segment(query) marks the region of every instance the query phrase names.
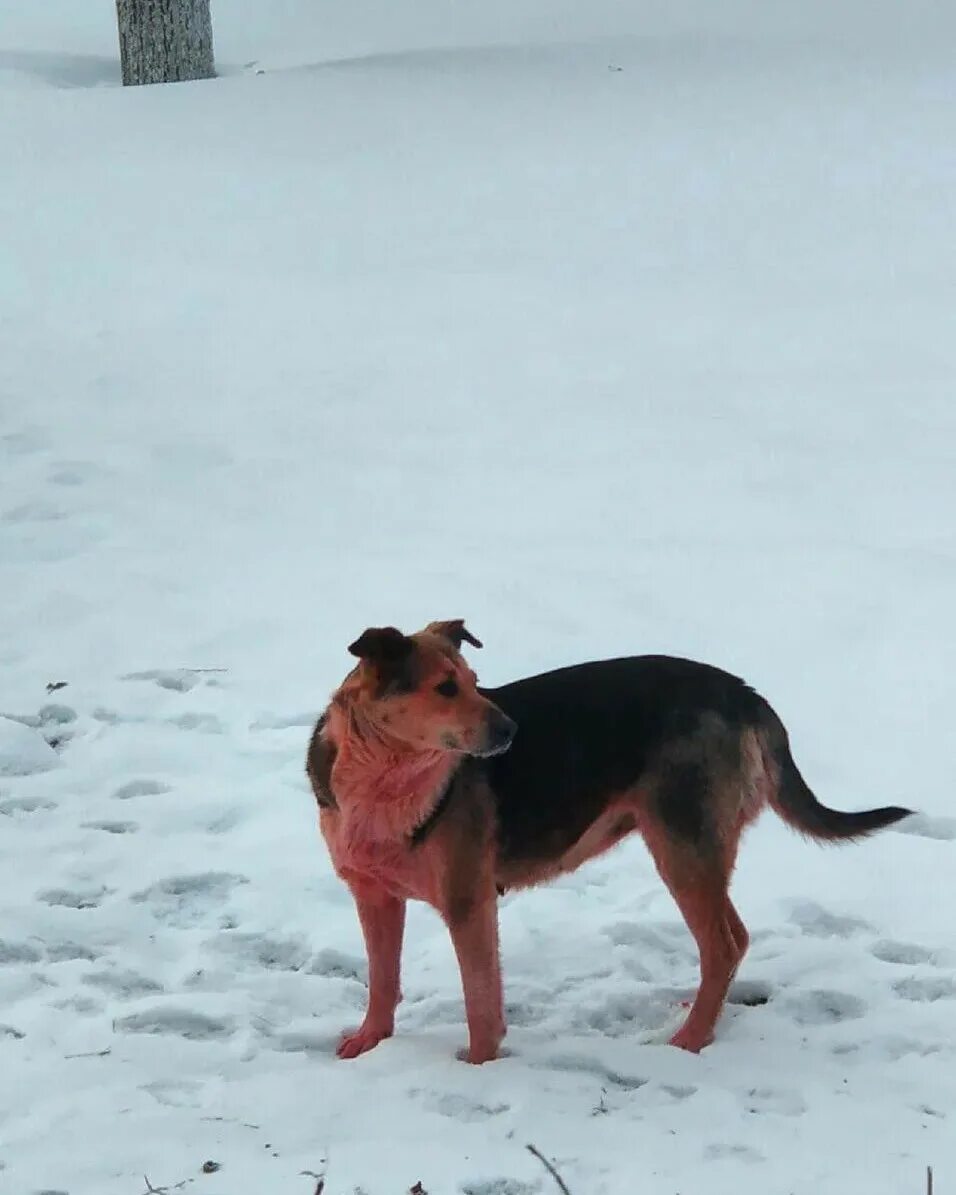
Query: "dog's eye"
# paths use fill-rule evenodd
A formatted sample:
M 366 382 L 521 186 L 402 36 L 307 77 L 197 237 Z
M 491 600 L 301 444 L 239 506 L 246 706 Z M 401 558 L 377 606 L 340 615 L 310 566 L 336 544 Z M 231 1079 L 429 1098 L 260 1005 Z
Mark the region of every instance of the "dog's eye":
M 458 695 L 458 686 L 456 681 L 451 676 L 440 683 L 435 687 L 435 691 L 440 695 L 447 698 L 452 698 Z

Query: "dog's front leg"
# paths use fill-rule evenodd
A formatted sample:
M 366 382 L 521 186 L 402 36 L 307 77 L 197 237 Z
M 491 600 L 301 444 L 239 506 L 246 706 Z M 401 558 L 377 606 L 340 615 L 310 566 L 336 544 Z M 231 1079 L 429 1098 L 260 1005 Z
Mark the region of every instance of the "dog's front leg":
M 498 937 L 497 900 L 493 892 L 448 913 L 447 921 L 460 968 L 469 1034 L 469 1049 L 457 1055 L 464 1061 L 477 1065 L 495 1059 L 506 1031 L 504 1016 Z
M 400 962 L 405 919 L 405 902 L 376 887 L 352 886 L 354 896 L 366 946 L 369 970 L 369 996 L 366 1014 L 362 1026 L 343 1035 L 336 1052 L 340 1058 L 353 1058 L 369 1050 L 393 1034 L 396 1008 L 401 998 L 400 983 Z

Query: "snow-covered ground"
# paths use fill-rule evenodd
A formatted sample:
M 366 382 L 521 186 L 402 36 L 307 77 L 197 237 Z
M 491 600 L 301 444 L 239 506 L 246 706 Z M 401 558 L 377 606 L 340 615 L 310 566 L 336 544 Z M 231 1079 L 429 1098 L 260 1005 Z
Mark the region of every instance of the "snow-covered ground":
M 112 2 L 0 0 L 0 726 L 0 1190 L 11 1195 L 141 1195 L 148 1187 L 216 1195 L 312 1195 L 324 1174 L 327 1194 L 532 1195 L 558 1189 L 525 1144 L 553 1159 L 574 1195 L 920 1195 L 929 1163 L 943 1192 L 956 1183 L 956 750 L 952 724 L 956 647 L 956 18 L 945 3 L 496 0 L 221 0 L 213 6 L 220 79 L 203 84 L 120 89 Z M 335 1037 L 362 1015 L 364 959 L 350 898 L 329 870 L 302 768 L 311 721 L 351 662 L 344 648 L 366 624 L 465 616 L 487 646 L 474 657 L 486 683 L 602 654 L 671 650 L 743 672 L 785 716 L 799 763 L 822 799 L 843 808 L 910 803 L 921 817 L 864 845 L 819 851 L 767 817 L 745 842 L 734 893 L 755 940 L 714 1046 L 695 1058 L 661 1045 L 697 978 L 693 945 L 638 841 L 551 887 L 502 902 L 503 955 L 511 1027 L 508 1058 L 475 1070 L 453 1060 L 465 1028 L 453 955 L 441 924 L 424 908 L 410 917 L 398 1037 L 351 1064 L 333 1059 Z

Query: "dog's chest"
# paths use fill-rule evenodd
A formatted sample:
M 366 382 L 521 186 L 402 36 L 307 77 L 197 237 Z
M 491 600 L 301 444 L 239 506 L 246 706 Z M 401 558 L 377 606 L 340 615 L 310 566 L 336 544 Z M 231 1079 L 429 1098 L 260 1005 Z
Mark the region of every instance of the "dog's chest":
M 435 904 L 436 896 L 433 868 L 429 864 L 428 852 L 414 847 L 408 840 L 377 837 L 364 822 L 341 814 L 322 812 L 322 826 L 336 873 L 352 887 L 382 890 L 399 899 L 413 899 Z

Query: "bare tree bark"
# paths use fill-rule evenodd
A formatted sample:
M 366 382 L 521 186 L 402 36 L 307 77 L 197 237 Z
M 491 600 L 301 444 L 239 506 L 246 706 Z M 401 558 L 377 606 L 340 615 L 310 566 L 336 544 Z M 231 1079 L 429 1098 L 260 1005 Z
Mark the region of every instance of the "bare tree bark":
M 210 0 L 116 0 L 123 83 L 127 85 L 158 83 L 210 78 L 215 75 L 210 7 Z

